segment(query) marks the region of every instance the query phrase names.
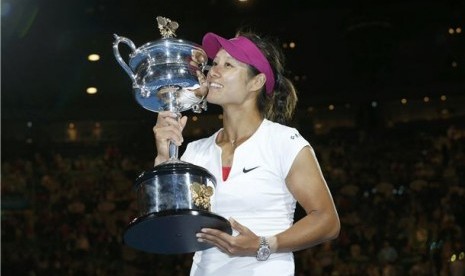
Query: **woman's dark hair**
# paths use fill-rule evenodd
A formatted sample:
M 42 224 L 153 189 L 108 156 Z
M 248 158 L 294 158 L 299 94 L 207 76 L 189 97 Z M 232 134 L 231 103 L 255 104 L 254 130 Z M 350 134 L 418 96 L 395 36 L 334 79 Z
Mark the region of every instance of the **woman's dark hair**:
M 269 37 L 261 37 L 250 31 L 238 31 L 236 35 L 245 37 L 252 41 L 261 51 L 267 59 L 273 71 L 275 78 L 274 88 L 272 94 L 267 96 L 264 85 L 257 101 L 258 108 L 261 114 L 267 119 L 280 123 L 285 124 L 289 123 L 293 116 L 296 106 L 298 100 L 296 90 L 292 82 L 284 76 L 284 70 L 285 58 L 283 53 L 279 47 L 276 41 Z M 257 69 L 249 65 L 255 75 L 260 73 Z

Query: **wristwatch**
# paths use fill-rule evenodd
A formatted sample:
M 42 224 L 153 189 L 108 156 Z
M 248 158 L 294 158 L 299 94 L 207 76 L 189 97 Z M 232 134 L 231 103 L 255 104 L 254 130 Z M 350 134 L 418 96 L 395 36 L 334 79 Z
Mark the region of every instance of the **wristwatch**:
M 266 238 L 267 237 L 260 237 L 260 245 L 258 251 L 257 249 L 257 253 L 256 257 L 258 261 L 266 261 L 270 255 L 271 253 L 270 247 Z

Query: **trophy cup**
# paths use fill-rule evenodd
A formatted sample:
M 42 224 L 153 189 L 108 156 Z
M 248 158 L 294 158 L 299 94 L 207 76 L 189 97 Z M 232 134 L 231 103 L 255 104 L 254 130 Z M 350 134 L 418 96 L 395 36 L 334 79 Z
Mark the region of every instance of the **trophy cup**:
M 169 160 L 141 173 L 135 181 L 139 216 L 132 220 L 124 231 L 123 240 L 125 244 L 136 249 L 152 253 L 171 254 L 187 253 L 210 248 L 211 245 L 197 242 L 196 233 L 205 227 L 218 229 L 232 234 L 231 226 L 226 219 L 210 211 L 216 186 L 216 178 L 204 168 L 182 161 L 178 159 L 178 147 L 173 143 L 169 143 Z M 202 72 L 208 60 L 206 53 L 199 45 L 183 40 L 173 38 L 179 23 L 158 15 L 157 22 L 162 38 L 156 41 L 147 43 L 137 49 L 130 39 L 115 35 L 113 46 L 114 54 L 118 62 L 131 78 L 134 96 L 139 105 L 152 112 L 171 111 L 177 113 L 191 109 L 197 114 L 206 109 L 205 92 L 201 92 L 198 71 Z M 121 57 L 118 46 L 122 42 L 131 48 L 128 64 Z

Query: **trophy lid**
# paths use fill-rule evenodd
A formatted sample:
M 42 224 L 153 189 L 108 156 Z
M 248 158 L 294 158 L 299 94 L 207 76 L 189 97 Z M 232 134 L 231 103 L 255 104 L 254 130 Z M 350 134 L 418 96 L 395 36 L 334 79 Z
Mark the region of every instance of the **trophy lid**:
M 141 63 L 141 62 L 148 61 L 153 65 L 175 63 L 186 63 L 186 57 L 191 56 L 195 64 L 189 61 L 189 65 L 197 65 L 202 68 L 206 63 L 208 59 L 206 53 L 199 44 L 185 40 L 175 38 L 176 36 L 175 32 L 179 26 L 177 22 L 161 16 L 157 16 L 158 28 L 162 37 L 162 38 L 155 41 L 148 42 L 139 47 L 131 54 L 131 58 L 129 62 L 131 69 L 136 70 Z

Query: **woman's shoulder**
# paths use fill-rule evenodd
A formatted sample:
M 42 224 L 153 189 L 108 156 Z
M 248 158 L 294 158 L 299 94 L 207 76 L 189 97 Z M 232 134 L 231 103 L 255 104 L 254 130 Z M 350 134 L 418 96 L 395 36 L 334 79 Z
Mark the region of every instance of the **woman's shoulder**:
M 215 132 L 215 133 L 208 137 L 199 139 L 198 140 L 194 140 L 188 143 L 184 152 L 182 156 L 181 155 L 181 160 L 191 162 L 193 162 L 202 156 L 208 155 L 214 148 L 215 144 L 215 138 L 218 132 Z
M 215 144 L 216 137 L 218 133 L 221 130 L 219 130 L 207 137 L 198 139 L 193 141 L 189 142 L 188 146 L 191 147 L 198 149 L 204 149 L 210 147 Z
M 264 124 L 264 128 L 267 133 L 268 137 L 272 138 L 285 139 L 289 139 L 293 140 L 297 138 L 302 138 L 302 136 L 297 128 L 290 126 L 285 125 L 265 119 Z

